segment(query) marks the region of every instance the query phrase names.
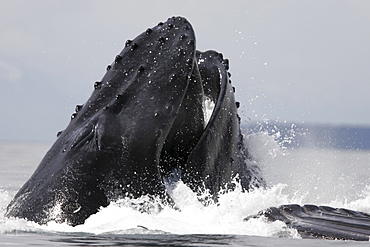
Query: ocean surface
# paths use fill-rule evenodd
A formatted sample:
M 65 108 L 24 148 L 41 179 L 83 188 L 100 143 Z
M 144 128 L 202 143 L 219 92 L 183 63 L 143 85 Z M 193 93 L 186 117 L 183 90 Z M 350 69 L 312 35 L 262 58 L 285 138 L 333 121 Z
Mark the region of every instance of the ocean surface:
M 343 207 L 370 213 L 370 150 L 358 148 L 352 149 L 334 148 L 311 145 L 301 147 L 285 145 L 287 140 L 276 134 L 272 134 L 266 131 L 247 134 L 245 139 L 253 159 L 259 163 L 268 184 L 268 189 L 256 189 L 249 193 L 243 193 L 239 190 L 221 195 L 219 205 L 202 206 L 189 188 L 180 182 L 172 192 L 175 202 L 181 211 L 161 205 L 159 201 L 150 201 L 153 209 L 151 214 L 138 212 L 127 198 L 112 204 L 88 218 L 85 224 L 74 227 L 52 222 L 44 226 L 24 220 L 4 217 L 7 205 L 18 190 L 33 172 L 52 143 L 0 141 L 0 246 L 358 246 L 369 245 L 369 242 L 360 242 L 317 239 L 301 239 L 295 230 L 289 229 L 281 222 L 268 223 L 262 218 L 244 222 L 242 218 L 256 213 L 268 207 L 291 203 L 327 205 L 335 207 Z M 139 198 L 136 202 L 148 202 L 148 198 Z M 164 210 L 155 210 L 162 206 Z

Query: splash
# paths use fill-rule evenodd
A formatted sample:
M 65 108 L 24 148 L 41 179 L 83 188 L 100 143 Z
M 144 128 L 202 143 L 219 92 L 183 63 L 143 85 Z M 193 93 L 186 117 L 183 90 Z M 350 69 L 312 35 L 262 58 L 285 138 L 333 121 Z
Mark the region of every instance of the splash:
M 51 221 L 46 225 L 36 227 L 44 231 L 71 232 L 82 232 L 96 234 L 206 234 L 227 234 L 273 236 L 288 235 L 292 237 L 298 237 L 295 230 L 287 229 L 282 222 L 267 223 L 264 219 L 254 219 L 244 223 L 243 218 L 246 216 L 257 212 L 263 207 L 267 207 L 273 204 L 289 203 L 288 197 L 282 193 L 285 186 L 281 184 L 267 190 L 255 190 L 250 193 L 243 193 L 238 190 L 220 195 L 219 203 L 204 206 L 197 201 L 189 200 L 189 197 L 195 196 L 194 193 L 190 196 L 188 187 L 179 181 L 171 193 L 176 199 L 177 207 L 181 204 L 181 208 L 176 208 L 164 204 L 159 200 L 154 200 L 145 196 L 134 200 L 126 198 L 110 204 L 107 208 L 101 208 L 97 214 L 93 215 L 86 220 L 85 224 L 72 227 L 65 224 L 59 224 Z M 146 204 L 150 204 L 154 208 L 162 208 L 157 212 L 140 212 L 133 204 L 137 205 Z

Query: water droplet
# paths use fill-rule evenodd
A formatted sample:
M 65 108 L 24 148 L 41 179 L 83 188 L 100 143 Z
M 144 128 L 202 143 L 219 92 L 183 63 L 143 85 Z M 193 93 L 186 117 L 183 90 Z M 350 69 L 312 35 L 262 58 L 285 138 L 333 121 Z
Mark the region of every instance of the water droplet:
M 77 113 L 74 113 L 71 115 L 71 119 L 74 119 L 77 115 Z
M 107 66 L 107 71 L 109 71 L 110 70 L 112 66 L 110 65 Z
M 57 137 L 59 137 L 63 132 L 64 131 L 61 131 L 57 132 Z
M 150 28 L 149 27 L 146 31 L 146 34 L 148 34 L 152 33 L 152 29 Z
M 237 109 L 238 108 L 240 107 L 240 102 L 236 102 L 235 104 Z

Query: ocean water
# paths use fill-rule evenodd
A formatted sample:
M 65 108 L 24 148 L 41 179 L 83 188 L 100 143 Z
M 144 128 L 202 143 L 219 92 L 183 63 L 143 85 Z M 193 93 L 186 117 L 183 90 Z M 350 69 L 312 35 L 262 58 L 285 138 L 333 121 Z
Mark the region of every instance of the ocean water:
M 6 207 L 14 195 L 32 173 L 52 143 L 12 142 L 0 141 L 0 246 L 159 246 L 358 246 L 370 243 L 362 242 L 315 239 L 301 239 L 295 230 L 289 229 L 281 222 L 268 223 L 262 218 L 244 222 L 243 218 L 268 207 L 291 203 L 303 204 L 307 203 L 347 208 L 370 213 L 370 151 L 361 151 L 315 148 L 285 149 L 276 141 L 276 137 L 263 132 L 246 135 L 246 142 L 253 158 L 259 163 L 268 184 L 267 189 L 256 189 L 249 193 L 243 193 L 239 190 L 221 195 L 219 205 L 202 206 L 190 189 L 181 182 L 170 192 L 181 211 L 164 206 L 163 210 L 156 209 L 163 206 L 157 201 L 150 201 L 146 198 L 138 198 L 137 202 L 146 202 L 152 205 L 152 213 L 142 213 L 131 207 L 132 201 L 124 199 L 110 205 L 88 218 L 85 224 L 74 227 L 51 222 L 45 226 L 24 220 L 4 217 Z

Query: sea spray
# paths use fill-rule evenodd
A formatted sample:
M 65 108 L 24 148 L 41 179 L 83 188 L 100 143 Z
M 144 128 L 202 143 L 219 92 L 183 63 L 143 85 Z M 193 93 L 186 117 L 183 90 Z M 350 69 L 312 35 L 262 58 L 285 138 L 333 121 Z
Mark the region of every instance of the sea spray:
M 105 234 L 113 232 L 118 233 L 127 234 L 131 232 L 135 233 L 148 231 L 152 234 L 156 233 L 161 234 L 167 233 L 176 234 L 235 234 L 248 235 L 271 236 L 275 235 L 280 232 L 294 232 L 294 230 L 287 229 L 282 222 L 268 223 L 262 218 L 247 222 L 242 221 L 246 216 L 257 213 L 260 210 L 269 206 L 289 203 L 288 197 L 282 193 L 285 185 L 279 185 L 270 189 L 264 190 L 257 189 L 249 193 L 243 193 L 239 191 L 234 191 L 220 195 L 219 203 L 203 206 L 197 202 L 185 204 L 184 208 L 176 209 L 167 205 L 159 205 L 163 209 L 156 213 L 152 213 L 140 212 L 128 204 L 119 201 L 115 203 L 111 203 L 108 207 L 102 209 L 96 214 L 87 219 L 84 225 L 73 227 L 52 223 L 50 223 L 46 229 L 50 230 L 66 232 L 74 231 L 98 234 Z M 182 184 L 177 188 L 175 193 L 188 193 L 188 188 Z M 147 202 L 148 198 L 141 198 L 142 202 Z

